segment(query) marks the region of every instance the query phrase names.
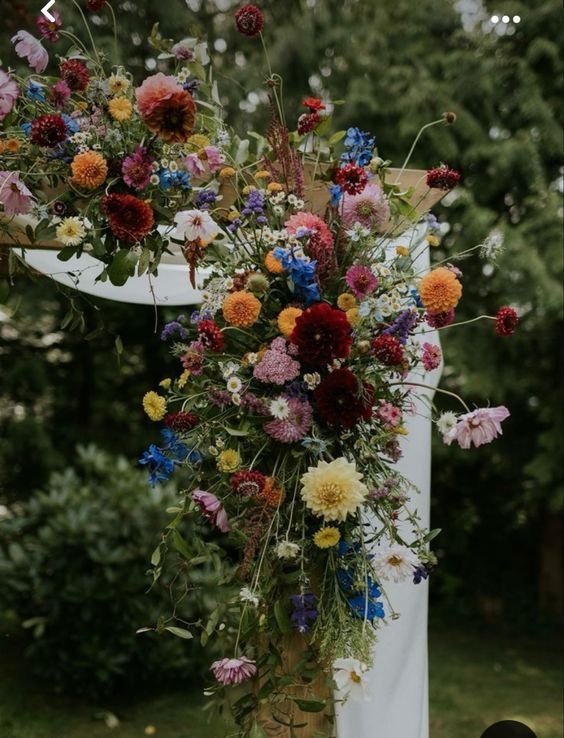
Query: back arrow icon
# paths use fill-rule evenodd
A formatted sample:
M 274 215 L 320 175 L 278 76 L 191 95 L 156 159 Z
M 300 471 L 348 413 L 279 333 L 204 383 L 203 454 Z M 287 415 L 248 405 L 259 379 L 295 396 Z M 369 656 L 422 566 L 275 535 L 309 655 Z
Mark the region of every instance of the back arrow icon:
M 49 0 L 46 4 L 41 10 L 41 13 L 51 22 L 55 22 L 55 18 L 49 11 L 50 8 L 55 4 L 55 0 Z

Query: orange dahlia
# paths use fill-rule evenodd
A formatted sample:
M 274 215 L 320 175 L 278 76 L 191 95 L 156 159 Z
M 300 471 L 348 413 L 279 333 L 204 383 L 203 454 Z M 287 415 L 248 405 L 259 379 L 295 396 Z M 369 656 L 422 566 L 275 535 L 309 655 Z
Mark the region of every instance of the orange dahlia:
M 265 265 L 269 272 L 276 274 L 282 274 L 284 271 L 282 264 L 274 255 L 274 251 L 269 251 L 265 257 Z
M 196 112 L 195 104 L 191 94 L 180 86 L 174 77 L 159 73 L 147 78 L 136 91 L 136 100 L 140 115 L 147 127 L 164 141 L 168 143 L 185 142 L 190 138 L 194 128 Z
M 462 286 L 454 273 L 446 267 L 439 267 L 426 274 L 421 280 L 419 284 L 419 293 L 424 306 L 429 313 L 438 313 L 448 311 L 456 306 L 462 294 Z
M 257 320 L 261 310 L 261 303 L 255 296 L 245 291 L 237 291 L 226 296 L 223 305 L 223 315 L 227 323 L 242 328 L 250 328 Z
M 149 204 L 130 194 L 112 193 L 102 198 L 102 207 L 108 218 L 111 231 L 117 239 L 131 245 L 139 242 L 148 235 L 154 225 L 154 212 Z
M 108 173 L 108 167 L 106 161 L 102 155 L 94 151 L 88 151 L 76 155 L 71 163 L 72 179 L 75 184 L 86 189 L 95 189 L 104 183 Z
M 288 337 L 293 332 L 297 318 L 301 315 L 303 311 L 296 307 L 291 306 L 282 310 L 278 316 L 277 321 L 278 328 L 285 337 Z

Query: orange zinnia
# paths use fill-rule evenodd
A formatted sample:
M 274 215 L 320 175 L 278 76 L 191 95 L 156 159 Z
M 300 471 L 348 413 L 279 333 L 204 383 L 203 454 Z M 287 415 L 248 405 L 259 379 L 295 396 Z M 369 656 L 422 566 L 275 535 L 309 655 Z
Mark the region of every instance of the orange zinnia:
M 278 328 L 285 337 L 289 337 L 293 331 L 295 326 L 296 320 L 302 313 L 303 311 L 296 307 L 291 306 L 282 310 L 278 316 L 277 320 Z
M 108 173 L 108 167 L 106 161 L 102 155 L 94 151 L 87 151 L 76 155 L 71 163 L 71 167 L 73 178 L 73 182 L 77 185 L 86 189 L 95 189 L 104 183 Z
M 242 328 L 250 328 L 257 320 L 261 310 L 261 302 L 253 295 L 244 291 L 237 291 L 226 296 L 223 305 L 223 315 L 227 323 Z
M 419 293 L 424 306 L 429 313 L 435 313 L 446 312 L 456 306 L 462 294 L 462 286 L 454 273 L 446 267 L 439 267 L 426 274 L 421 280 L 419 286 Z
M 282 274 L 284 271 L 282 264 L 274 255 L 274 251 L 269 251 L 265 257 L 265 265 L 269 272 L 276 274 Z

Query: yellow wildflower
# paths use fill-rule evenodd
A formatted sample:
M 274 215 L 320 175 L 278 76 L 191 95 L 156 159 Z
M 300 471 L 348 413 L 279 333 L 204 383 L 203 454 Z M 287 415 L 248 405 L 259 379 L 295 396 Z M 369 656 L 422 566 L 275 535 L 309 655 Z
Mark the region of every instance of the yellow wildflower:
M 278 328 L 285 337 L 289 337 L 293 331 L 298 317 L 302 314 L 302 310 L 296 307 L 291 306 L 282 310 L 278 316 L 277 321 Z
M 228 220 L 232 222 L 236 220 L 240 217 L 240 212 L 236 210 L 233 210 L 229 212 L 228 216 Z
M 440 242 L 439 238 L 431 234 L 429 234 L 426 238 L 426 239 L 428 243 L 431 247 L 435 247 L 439 246 Z
M 108 106 L 109 112 L 113 119 L 121 122 L 130 118 L 132 114 L 133 108 L 132 104 L 126 97 L 115 97 L 109 101 Z
M 177 385 L 179 389 L 182 389 L 186 385 L 188 380 L 190 376 L 190 371 L 188 370 L 184 370 L 180 376 L 177 381 Z
M 275 192 L 275 193 L 283 191 L 283 187 L 280 183 L 276 182 L 270 182 L 267 186 L 267 190 L 270 192 Z
M 247 195 L 251 193 L 250 192 L 257 189 L 255 186 L 251 185 L 247 185 L 243 188 L 242 193 L 243 195 Z
M 223 168 L 222 168 L 219 173 L 219 178 L 223 180 L 224 179 L 228 179 L 234 177 L 236 174 L 236 170 L 232 167 L 228 166 Z
M 113 73 L 108 79 L 108 86 L 109 90 L 112 95 L 123 95 L 129 89 L 130 85 L 130 81 L 126 76 L 119 74 Z
M 187 141 L 184 147 L 187 153 L 192 153 L 197 152 L 201 150 L 210 145 L 210 141 L 208 137 L 203 134 L 195 133 L 190 136 Z
M 19 141 L 15 138 L 10 138 L 6 141 L 5 145 L 8 152 L 12 153 L 16 153 L 20 150 L 20 145 Z
M 408 247 L 400 245 L 396 247 L 396 253 L 400 256 L 407 256 L 409 255 L 409 251 Z
M 338 296 L 337 303 L 338 307 L 345 312 L 353 308 L 357 307 L 357 301 L 353 294 L 349 293 L 344 293 Z
M 270 179 L 271 177 L 271 173 L 266 170 L 259 170 L 254 174 L 256 180 Z
M 68 217 L 63 219 L 56 229 L 56 238 L 65 246 L 75 246 L 81 243 L 87 233 L 82 222 L 78 217 Z
M 356 307 L 346 311 L 346 315 L 349 322 L 351 326 L 355 326 L 359 324 L 362 319 L 358 308 Z
M 153 421 L 159 421 L 163 419 L 166 412 L 166 399 L 153 391 L 149 391 L 144 395 L 142 403 L 145 411 L 149 418 Z
M 169 390 L 171 386 L 172 382 L 171 378 L 165 378 L 159 382 L 159 386 L 166 390 Z
M 320 528 L 314 535 L 313 540 L 316 546 L 323 549 L 335 546 L 339 541 L 341 537 L 339 529 L 332 526 Z
M 233 449 L 226 449 L 219 454 L 217 462 L 217 466 L 220 471 L 226 473 L 233 473 L 238 470 L 240 463 L 239 453 Z

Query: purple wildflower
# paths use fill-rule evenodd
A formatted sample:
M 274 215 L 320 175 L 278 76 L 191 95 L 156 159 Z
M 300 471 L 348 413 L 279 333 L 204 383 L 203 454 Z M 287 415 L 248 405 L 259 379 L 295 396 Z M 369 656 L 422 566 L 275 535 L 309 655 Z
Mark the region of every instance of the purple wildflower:
M 164 326 L 160 336 L 161 340 L 165 341 L 177 334 L 181 340 L 186 340 L 188 334 L 186 330 L 179 321 L 184 316 L 179 316 L 176 320 L 168 323 Z
M 384 335 L 389 335 L 394 336 L 404 345 L 406 344 L 409 334 L 418 323 L 419 317 L 417 311 L 407 309 L 400 314 L 393 322 L 393 323 L 381 333 Z
M 290 597 L 291 602 L 294 609 L 290 617 L 292 622 L 298 631 L 303 634 L 308 632 L 310 628 L 310 623 L 314 621 L 318 616 L 318 612 L 316 608 L 317 598 L 312 592 L 304 592 Z

